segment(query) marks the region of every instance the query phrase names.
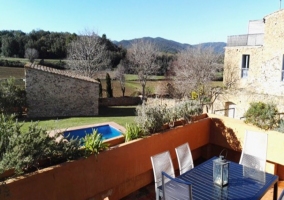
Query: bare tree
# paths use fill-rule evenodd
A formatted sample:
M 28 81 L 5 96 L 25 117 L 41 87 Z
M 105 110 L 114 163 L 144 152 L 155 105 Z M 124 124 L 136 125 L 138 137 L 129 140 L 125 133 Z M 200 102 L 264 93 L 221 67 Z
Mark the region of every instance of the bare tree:
M 124 76 L 125 72 L 125 67 L 120 63 L 117 68 L 116 73 L 116 79 L 119 80 L 122 93 L 122 94 L 124 98 L 125 92 L 125 74 Z
M 213 48 L 203 48 L 200 46 L 196 48 L 190 48 L 177 54 L 177 61 L 173 63 L 173 80 L 175 89 L 179 91 L 184 96 L 191 96 L 193 91 L 195 95 L 195 98 L 199 100 L 201 104 L 208 103 L 210 104 L 212 99 L 216 99 L 216 94 L 220 94 L 219 89 L 213 91 L 211 82 L 215 75 L 220 65 L 216 64 L 219 56 L 214 52 Z
M 29 59 L 29 60 L 32 64 L 37 57 L 38 59 L 38 51 L 36 49 L 32 48 L 27 48 L 25 51 L 25 58 Z
M 72 42 L 68 47 L 67 52 L 67 63 L 70 68 L 77 71 L 83 75 L 92 78 L 97 71 L 107 68 L 110 63 L 110 59 L 109 58 L 107 49 L 101 38 L 95 33 L 92 31 L 86 30 L 78 36 L 76 40 Z
M 237 83 L 240 79 L 239 73 L 237 72 L 239 72 L 239 68 L 237 67 L 235 67 L 231 64 L 233 63 L 227 63 L 225 68 L 224 66 L 224 70 L 223 77 L 224 81 L 223 81 L 225 86 L 229 89 L 233 89 L 237 87 L 236 86 Z
M 158 50 L 155 45 L 150 42 L 148 42 L 144 40 L 141 40 L 134 42 L 131 47 L 128 51 L 127 54 L 127 58 L 130 63 L 131 69 L 134 73 L 138 75 L 138 78 L 140 83 L 142 87 L 142 97 L 144 100 L 145 96 L 145 91 L 146 85 L 148 80 L 151 75 L 155 75 L 158 71 L 159 70 L 159 66 L 157 63 Z

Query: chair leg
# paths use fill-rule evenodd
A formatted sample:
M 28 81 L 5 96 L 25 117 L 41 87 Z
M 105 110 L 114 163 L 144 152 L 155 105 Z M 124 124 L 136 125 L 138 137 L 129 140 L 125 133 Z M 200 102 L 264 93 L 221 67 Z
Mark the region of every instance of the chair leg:
M 160 198 L 159 191 L 156 191 L 156 200 L 160 200 Z

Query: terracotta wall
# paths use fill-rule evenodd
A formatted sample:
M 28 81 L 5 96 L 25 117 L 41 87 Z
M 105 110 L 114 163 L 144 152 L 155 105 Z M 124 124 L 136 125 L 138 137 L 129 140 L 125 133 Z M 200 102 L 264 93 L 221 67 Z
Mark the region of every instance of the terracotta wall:
M 210 125 L 211 121 L 208 117 L 199 121 L 159 133 L 147 138 L 140 139 L 119 145 L 107 151 L 100 153 L 97 158 L 93 156 L 87 158 L 38 171 L 36 173 L 8 181 L 6 186 L 2 188 L 2 192 L 5 188 L 9 190 L 10 196 L 6 197 L 2 196 L 6 193 L 0 193 L 0 199 L 16 200 L 25 199 L 57 200 L 60 199 L 76 200 L 91 199 L 102 199 L 109 196 L 109 199 L 119 199 L 140 188 L 145 186 L 153 181 L 153 174 L 150 160 L 150 156 L 164 151 L 169 150 L 173 160 L 175 168 L 178 169 L 174 148 L 186 142 L 188 142 L 192 150 L 193 158 L 196 159 L 202 156 L 206 157 L 210 152 L 206 151 L 206 146 L 209 142 Z
M 210 131 L 211 129 L 210 140 L 210 144 L 216 147 L 211 149 L 217 150 L 216 146 L 219 146 L 219 150 L 222 148 L 226 148 L 230 149 L 232 160 L 239 161 L 241 151 L 245 133 L 246 130 L 250 130 L 255 131 L 264 132 L 268 134 L 267 160 L 266 171 L 270 173 L 274 173 L 278 175 L 280 180 L 284 180 L 284 154 L 282 153 L 284 145 L 284 133 L 273 131 L 265 131 L 257 127 L 245 123 L 241 120 L 234 119 L 226 117 L 223 117 L 218 115 L 208 114 L 212 121 Z

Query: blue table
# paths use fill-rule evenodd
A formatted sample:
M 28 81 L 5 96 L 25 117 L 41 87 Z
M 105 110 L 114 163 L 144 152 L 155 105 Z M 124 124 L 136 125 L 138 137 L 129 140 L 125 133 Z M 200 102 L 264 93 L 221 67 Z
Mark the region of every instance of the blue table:
M 276 200 L 278 191 L 278 176 L 271 174 L 254 170 L 253 171 L 249 168 L 244 167 L 244 166 L 234 162 L 230 161 L 229 168 L 229 185 L 222 188 L 218 186 L 213 183 L 213 160 L 218 157 L 214 157 L 210 159 L 181 175 L 177 177 L 192 183 L 192 192 L 194 200 L 201 199 L 233 199 L 237 200 L 257 199 L 261 199 L 268 190 L 274 185 L 274 190 L 273 199 Z

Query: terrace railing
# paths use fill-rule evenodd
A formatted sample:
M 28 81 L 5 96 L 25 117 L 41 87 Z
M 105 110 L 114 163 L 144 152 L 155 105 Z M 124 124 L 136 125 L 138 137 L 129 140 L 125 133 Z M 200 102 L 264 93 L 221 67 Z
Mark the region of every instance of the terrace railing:
M 240 46 L 259 46 L 263 45 L 264 34 L 263 33 L 261 34 L 250 34 L 240 35 L 228 36 L 227 41 L 227 47 Z

